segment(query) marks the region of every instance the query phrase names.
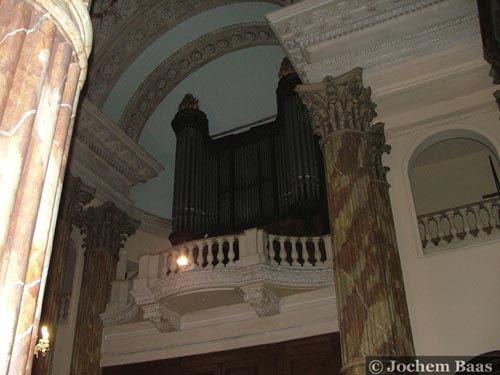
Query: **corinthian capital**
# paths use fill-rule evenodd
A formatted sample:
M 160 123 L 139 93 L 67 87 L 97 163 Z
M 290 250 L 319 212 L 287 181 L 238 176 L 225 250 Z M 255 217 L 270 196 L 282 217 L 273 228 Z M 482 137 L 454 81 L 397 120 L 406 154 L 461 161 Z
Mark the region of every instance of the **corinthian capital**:
M 324 139 L 334 132 L 347 129 L 356 130 L 364 132 L 369 130 L 372 121 L 376 114 L 375 110 L 376 105 L 371 100 L 371 89 L 363 86 L 361 68 L 356 68 L 345 74 L 335 78 L 328 76 L 320 83 L 301 85 L 297 86 L 296 90 L 307 108 L 312 122 L 314 133 Z
M 132 218 L 124 212 L 120 210 L 111 202 L 107 202 L 98 207 L 91 207 L 84 211 L 78 218 L 78 223 L 83 234 L 85 234 L 84 245 L 86 249 L 86 255 L 96 252 L 104 251 L 109 252 L 112 256 L 117 257 L 119 251 L 127 237 L 133 235 L 140 225 L 139 221 Z
M 72 224 L 77 216 L 82 212 L 85 205 L 91 202 L 94 197 L 95 189 L 83 183 L 79 177 L 75 177 L 70 174 L 67 174 L 64 181 L 64 185 L 60 203 L 59 216 L 60 220 L 68 224 Z

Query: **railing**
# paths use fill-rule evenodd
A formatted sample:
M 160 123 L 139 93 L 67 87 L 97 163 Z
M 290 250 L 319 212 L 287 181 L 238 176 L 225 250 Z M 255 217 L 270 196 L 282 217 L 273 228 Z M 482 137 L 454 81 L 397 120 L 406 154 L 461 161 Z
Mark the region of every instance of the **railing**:
M 500 220 L 499 216 L 500 202 L 500 198 L 495 198 L 457 207 L 422 215 L 418 217 L 418 222 L 424 253 L 430 253 L 434 249 L 442 248 L 453 244 L 484 237 L 496 234 L 500 234 Z
M 236 267 L 243 267 L 255 264 L 266 264 L 279 267 L 311 267 L 330 266 L 332 257 L 330 236 L 300 237 L 272 235 L 262 230 L 252 229 L 238 235 L 230 235 L 203 239 L 192 241 L 172 247 L 157 254 L 142 255 L 139 260 L 139 273 L 138 278 L 151 277 L 160 279 L 183 271 L 231 268 Z M 180 267 L 177 263 L 177 259 L 183 255 L 188 259 L 188 266 Z

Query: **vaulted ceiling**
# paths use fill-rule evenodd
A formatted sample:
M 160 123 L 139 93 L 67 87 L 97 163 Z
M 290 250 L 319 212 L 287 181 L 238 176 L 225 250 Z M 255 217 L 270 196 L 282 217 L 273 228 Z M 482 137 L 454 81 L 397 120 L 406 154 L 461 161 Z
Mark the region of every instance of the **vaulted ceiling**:
M 98 107 L 118 124 L 128 136 L 140 144 L 165 167 L 165 171 L 144 185 L 134 187 L 131 191 L 132 200 L 140 208 L 163 217 L 170 217 L 173 191 L 173 178 L 175 158 L 175 135 L 169 125 L 185 92 L 193 93 L 200 101 L 200 108 L 209 117 L 210 133 L 214 134 L 271 116 L 276 113 L 275 97 L 280 61 L 285 56 L 263 15 L 297 1 L 289 0 L 246 1 L 235 0 L 99 0 L 93 4 L 94 47 L 85 94 Z

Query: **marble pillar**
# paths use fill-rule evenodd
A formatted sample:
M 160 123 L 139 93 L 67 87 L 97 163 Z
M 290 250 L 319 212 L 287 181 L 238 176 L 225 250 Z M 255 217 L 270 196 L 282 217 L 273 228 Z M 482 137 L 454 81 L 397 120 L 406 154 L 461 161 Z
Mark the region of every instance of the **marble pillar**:
M 65 264 L 68 252 L 73 225 L 76 219 L 82 211 L 84 206 L 89 203 L 93 199 L 95 191 L 94 189 L 82 183 L 80 178 L 67 175 L 65 179 L 54 237 L 52 253 L 46 283 L 40 320 L 40 326 L 47 326 L 51 336 L 50 340 L 52 348 L 55 348 L 58 322 L 58 314 L 62 295 L 65 270 Z M 49 375 L 53 357 L 50 352 L 46 358 L 34 358 L 32 371 L 32 375 Z
M 57 1 L 53 0 L 33 0 L 29 1 L 1 0 L 0 6 L 0 62 L 0 313 L 2 332 L 0 339 L 0 374 L 25 374 L 31 371 L 31 358 L 37 336 L 42 297 L 51 251 L 52 237 L 54 232 L 63 178 L 71 137 L 73 121 L 79 94 L 85 78 L 92 36 L 91 25 L 86 5 L 80 0 Z
M 109 301 L 111 289 L 111 284 L 115 277 L 119 251 L 127 237 L 134 234 L 140 223 L 117 208 L 109 201 L 98 207 L 90 207 L 77 219 L 78 225 L 86 236 L 84 240 L 85 256 L 83 274 L 77 316 L 70 374 L 75 375 L 85 374 L 90 375 L 100 374 L 100 362 L 102 327 L 100 316 L 105 310 L 106 305 Z
M 370 89 L 362 86 L 362 69 L 358 68 L 337 78 L 328 77 L 321 83 L 298 86 L 297 90 L 309 112 L 314 130 L 321 138 L 328 195 L 329 212 L 332 237 L 335 283 L 338 303 L 343 365 L 342 374 L 365 374 L 365 357 L 371 355 L 412 355 L 414 351 L 410 325 L 388 191 L 388 185 L 385 179 L 387 169 L 382 166 L 382 154 L 390 149 L 385 142 L 383 123 L 371 124 L 376 115 Z

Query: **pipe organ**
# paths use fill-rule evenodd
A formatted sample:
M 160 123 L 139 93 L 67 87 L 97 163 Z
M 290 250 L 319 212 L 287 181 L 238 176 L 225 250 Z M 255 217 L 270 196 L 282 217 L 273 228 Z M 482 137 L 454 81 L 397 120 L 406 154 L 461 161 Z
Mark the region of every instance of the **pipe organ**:
M 274 122 L 253 127 L 244 132 L 213 139 L 209 136 L 207 116 L 199 110 L 197 99 L 190 94 L 185 96 L 172 123 L 177 138 L 176 149 L 173 214 L 173 232 L 170 237 L 171 243 L 176 244 L 208 235 L 212 236 L 258 226 L 270 229 L 275 233 L 288 234 L 324 234 L 328 226 L 326 196 L 322 158 L 318 140 L 313 134 L 308 113 L 294 89 L 301 81 L 286 58 L 282 63 L 277 93 L 278 115 Z

